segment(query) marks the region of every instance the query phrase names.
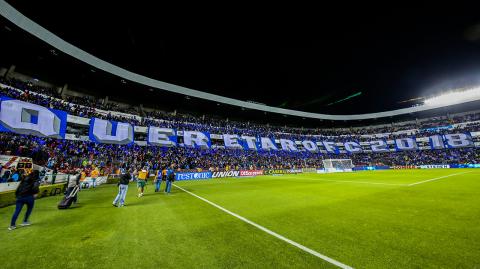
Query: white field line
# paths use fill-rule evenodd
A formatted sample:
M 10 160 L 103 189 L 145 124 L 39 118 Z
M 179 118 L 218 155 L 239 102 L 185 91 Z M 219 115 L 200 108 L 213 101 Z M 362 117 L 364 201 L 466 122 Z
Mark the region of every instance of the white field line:
M 352 267 L 342 263 L 338 261 L 313 250 L 298 243 L 287 238 L 264 227 L 237 214 L 230 211 L 206 199 L 195 194 L 180 187 L 175 184 L 172 185 L 177 188 L 205 202 L 223 211 L 228 214 L 237 218 L 273 236 L 294 246 L 321 259 L 330 263 L 340 268 L 345 269 L 353 269 Z
M 425 183 L 441 179 L 458 175 L 469 173 L 473 172 L 474 171 L 470 171 L 466 172 L 456 173 L 444 176 L 434 178 L 417 182 L 406 185 L 408 186 L 414 186 L 416 185 Z
M 417 182 L 409 184 L 404 184 L 388 183 L 376 182 L 356 181 L 341 180 L 321 179 L 301 179 L 301 180 L 322 181 L 336 182 L 343 183 L 341 182 L 350 183 L 369 184 L 373 185 L 377 185 L 398 186 L 408 186 L 406 187 L 414 186 L 420 184 L 445 178 L 458 175 L 474 172 L 472 171 L 468 171 L 466 172 L 456 173 L 439 177 L 434 178 Z
M 339 180 L 321 179 L 299 179 L 302 180 L 321 181 L 338 182 L 343 183 L 341 182 L 352 183 L 366 184 L 379 185 L 398 186 L 406 186 L 406 184 L 385 183 L 379 182 L 374 182 L 356 181 Z

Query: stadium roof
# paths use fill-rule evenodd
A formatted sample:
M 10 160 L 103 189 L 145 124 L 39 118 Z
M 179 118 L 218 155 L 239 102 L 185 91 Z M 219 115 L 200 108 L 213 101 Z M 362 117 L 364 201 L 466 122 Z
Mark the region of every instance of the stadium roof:
M 15 3 L 14 6 L 27 16 L 66 41 L 114 65 L 170 84 L 149 84 L 166 89 L 174 84 L 201 91 L 186 95 L 201 97 L 205 92 L 250 102 L 241 105 L 256 109 L 264 104 L 275 110 L 286 109 L 311 112 L 300 117 L 315 117 L 312 113 L 335 114 L 354 114 L 369 113 L 403 108 L 406 113 L 418 110 L 409 108 L 424 97 L 454 88 L 478 85 L 478 71 L 480 55 L 478 20 L 474 11 L 438 10 L 433 15 L 426 13 L 424 9 L 387 11 L 375 14 L 364 13 L 336 15 L 334 11 L 328 16 L 323 14 L 298 20 L 292 17 L 258 21 L 252 17 L 237 17 L 231 13 L 211 18 L 212 22 L 183 15 L 164 22 L 147 7 L 117 6 L 115 10 L 92 9 L 88 4 L 81 6 L 56 3 L 53 7 L 46 3 Z M 55 71 L 71 83 L 88 87 L 84 80 L 92 74 L 83 74 L 75 81 L 65 65 L 58 69 L 58 61 Z M 101 90 L 107 95 L 118 94 L 118 84 L 106 84 Z M 137 85 L 130 84 L 121 91 L 128 95 Z M 150 101 L 137 96 L 130 99 L 143 103 Z M 232 99 L 218 99 L 215 101 L 231 103 Z M 347 119 L 343 117 L 321 117 L 328 119 Z M 375 114 L 367 117 L 377 117 L 382 115 Z

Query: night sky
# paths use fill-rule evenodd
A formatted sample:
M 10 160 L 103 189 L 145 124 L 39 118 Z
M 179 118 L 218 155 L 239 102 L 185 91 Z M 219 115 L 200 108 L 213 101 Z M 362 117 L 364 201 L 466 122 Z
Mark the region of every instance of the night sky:
M 273 10 L 258 10 L 254 8 L 213 10 L 207 13 L 174 11 L 129 2 L 132 6 L 99 7 L 92 4 L 78 6 L 67 1 L 52 3 L 20 3 L 8 1 L 25 15 L 69 42 L 98 57 L 135 72 L 167 82 L 225 96 L 303 111 L 336 114 L 351 114 L 382 111 L 410 106 L 416 102 L 400 102 L 409 99 L 437 94 L 449 89 L 480 85 L 480 16 L 475 6 L 444 6 L 388 7 L 383 9 L 368 7 L 304 7 L 302 11 L 277 12 Z M 118 79 L 103 73 L 89 71 L 89 67 L 74 60 L 56 60 L 46 54 L 47 47 L 10 26 L 14 31 L 0 31 L 5 38 L 13 37 L 17 40 L 1 45 L 13 51 L 0 63 L 6 65 L 18 61 L 19 71 L 37 72 L 40 77 L 63 81 L 78 87 L 95 89 L 97 94 L 116 94 L 149 103 L 148 99 L 134 91 L 140 85 L 119 85 Z M 19 50 L 31 49 L 30 54 Z M 3 25 L 9 24 L 2 20 Z

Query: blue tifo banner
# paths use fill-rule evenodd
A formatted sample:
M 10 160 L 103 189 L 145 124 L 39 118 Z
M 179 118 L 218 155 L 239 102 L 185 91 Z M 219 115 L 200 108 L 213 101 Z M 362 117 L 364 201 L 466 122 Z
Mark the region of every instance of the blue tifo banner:
M 258 151 L 273 151 L 302 152 L 336 154 L 344 153 L 351 154 L 366 152 L 381 153 L 398 151 L 414 151 L 426 149 L 435 150 L 439 149 L 476 147 L 470 132 L 457 132 L 431 135 L 420 140 L 415 136 L 398 138 L 388 141 L 381 138 L 362 143 L 352 140 L 336 141 L 332 138 L 326 138 L 318 139 L 313 136 L 308 140 L 296 141 L 281 137 L 262 137 L 242 135 L 222 134 L 216 134 L 218 139 L 223 139 L 224 147 L 230 149 L 238 149 Z M 67 122 L 67 112 L 56 110 L 6 97 L 0 96 L 0 131 L 64 139 Z M 154 126 L 148 126 L 146 145 L 164 147 L 172 147 L 181 146 L 193 148 L 208 149 L 212 148 L 211 133 L 204 131 L 177 130 L 169 128 L 161 128 Z M 134 143 L 134 125 L 127 123 L 105 120 L 97 118 L 91 118 L 89 125 L 89 140 L 96 143 L 128 145 Z M 183 144 L 178 143 L 178 137 L 183 137 Z M 448 125 L 439 129 L 449 129 Z
M 64 139 L 65 137 L 67 121 L 67 113 L 63 111 L 47 108 L 37 105 L 3 96 L 0 96 L 0 132 L 12 132 L 27 135 L 33 135 L 43 137 L 48 137 L 60 139 Z
M 179 181 L 184 180 L 193 180 L 208 179 L 212 178 L 212 172 L 208 171 L 204 172 L 181 172 L 175 173 L 175 179 Z
M 105 120 L 96 118 L 91 118 L 90 123 L 89 133 L 89 137 L 91 141 L 96 143 L 115 144 L 132 144 L 134 141 L 134 129 L 131 124 Z

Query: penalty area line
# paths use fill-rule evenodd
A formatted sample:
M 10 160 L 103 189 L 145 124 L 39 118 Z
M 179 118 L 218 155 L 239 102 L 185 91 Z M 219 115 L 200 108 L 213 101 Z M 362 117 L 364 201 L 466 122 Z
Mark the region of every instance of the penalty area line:
M 444 176 L 434 178 L 426 180 L 413 183 L 406 185 L 409 186 L 414 186 L 416 185 L 425 183 L 441 179 L 451 177 L 453 176 L 460 175 L 472 172 L 473 171 L 470 171 L 466 172 L 456 173 Z
M 185 192 L 190 195 L 195 197 L 217 208 L 224 212 L 241 220 L 244 222 L 249 224 L 275 237 L 296 247 L 319 258 L 332 264 L 340 268 L 345 269 L 353 269 L 352 267 L 342 263 L 334 259 L 324 255 L 318 252 L 300 244 L 283 236 L 260 225 L 243 217 L 224 208 L 204 198 L 184 189 L 184 188 L 180 187 L 175 184 L 171 184 L 175 187 Z

